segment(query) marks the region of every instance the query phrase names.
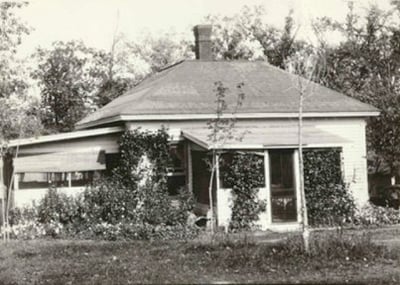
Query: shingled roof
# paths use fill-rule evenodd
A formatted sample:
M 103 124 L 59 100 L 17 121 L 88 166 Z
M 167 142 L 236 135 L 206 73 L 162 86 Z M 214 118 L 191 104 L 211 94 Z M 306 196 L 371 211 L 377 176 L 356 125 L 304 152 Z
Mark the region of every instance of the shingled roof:
M 226 100 L 229 106 L 233 106 L 237 97 L 237 84 L 243 83 L 242 91 L 245 95 L 243 106 L 237 111 L 238 115 L 251 115 L 257 114 L 272 118 L 275 114 L 280 117 L 298 112 L 298 91 L 295 87 L 296 80 L 293 75 L 262 61 L 208 61 L 194 60 L 192 61 L 184 61 L 169 67 L 145 80 L 140 84 L 125 94 L 117 98 L 102 108 L 78 122 L 77 128 L 91 127 L 107 123 L 133 119 L 144 120 L 156 116 L 160 119 L 181 115 L 185 117 L 215 114 L 215 82 L 220 81 L 228 89 Z M 332 116 L 343 114 L 347 116 L 363 116 L 376 115 L 379 110 L 369 105 L 317 84 L 312 84 L 312 92 L 304 99 L 304 115 L 318 114 L 318 116 Z

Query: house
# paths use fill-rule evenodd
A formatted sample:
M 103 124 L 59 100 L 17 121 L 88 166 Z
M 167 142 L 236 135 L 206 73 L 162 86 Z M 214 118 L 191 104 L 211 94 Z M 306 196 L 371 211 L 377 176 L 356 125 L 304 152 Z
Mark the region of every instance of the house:
M 167 67 L 158 73 L 146 79 L 140 84 L 76 124 L 76 131 L 72 132 L 12 141 L 9 146 L 19 148 L 19 156 L 14 158 L 13 199 L 15 206 L 21 206 L 43 196 L 47 189 L 50 181 L 62 191 L 69 193 L 79 192 L 100 171 L 110 171 L 118 156 L 117 140 L 123 131 L 139 128 L 153 130 L 166 127 L 171 137 L 171 153 L 175 158 L 174 168 L 169 175 L 169 185 L 171 189 L 186 185 L 195 195 L 200 210 L 207 210 L 209 205 L 208 190 L 209 173 L 204 159 L 212 148 L 227 150 L 255 151 L 264 159 L 265 183 L 260 190 L 260 197 L 267 200 L 267 211 L 260 216 L 259 223 L 262 229 L 294 229 L 299 227 L 300 215 L 298 156 L 298 92 L 293 86 L 293 75 L 262 61 L 213 61 L 211 54 L 211 25 L 199 25 L 194 28 L 196 43 L 196 60 L 186 60 Z M 376 108 L 314 83 L 313 92 L 304 102 L 303 148 L 341 148 L 343 176 L 358 205 L 364 204 L 368 199 L 365 126 L 367 117 L 379 115 Z M 247 132 L 241 140 L 230 139 L 219 145 L 214 144 L 209 138 L 210 131 L 206 123 L 215 117 L 215 84 L 218 80 L 229 89 L 226 99 L 230 107 L 235 101 L 237 84 L 243 83 L 244 103 L 233 116 L 229 108 L 224 117 L 236 116 L 236 127 L 238 132 Z M 213 192 L 218 226 L 228 226 L 230 217 L 230 190 L 220 183 L 218 168 L 217 177 Z M 285 205 L 282 211 L 273 211 L 278 202 Z M 278 183 L 284 180 L 291 183 Z

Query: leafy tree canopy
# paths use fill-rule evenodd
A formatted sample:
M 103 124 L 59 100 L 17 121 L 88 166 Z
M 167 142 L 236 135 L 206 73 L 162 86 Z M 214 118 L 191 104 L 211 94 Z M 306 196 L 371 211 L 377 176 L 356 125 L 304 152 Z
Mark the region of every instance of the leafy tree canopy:
M 341 23 L 327 18 L 318 19 L 318 27 L 325 32 L 338 31 L 342 33 L 344 40 L 336 47 L 325 47 L 326 67 L 326 73 L 321 82 L 325 85 L 366 103 L 372 104 L 381 110 L 381 116 L 371 119 L 368 128 L 368 144 L 374 155 L 373 163 L 375 170 L 379 170 L 379 166 L 387 165 L 393 174 L 399 170 L 400 162 L 400 61 L 400 30 L 395 22 L 399 20 L 399 14 L 392 11 L 387 12 L 374 5 L 368 7 L 364 18 L 359 17 L 355 11 L 353 3 L 349 1 L 349 7 L 345 22 Z

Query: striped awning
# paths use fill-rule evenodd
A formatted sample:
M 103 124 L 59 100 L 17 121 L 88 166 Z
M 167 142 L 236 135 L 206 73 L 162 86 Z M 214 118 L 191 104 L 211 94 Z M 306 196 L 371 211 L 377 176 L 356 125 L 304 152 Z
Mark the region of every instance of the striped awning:
M 298 128 L 294 125 L 289 126 L 263 127 L 240 127 L 234 129 L 231 134 L 217 133 L 215 137 L 212 135 L 212 131 L 208 128 L 188 129 L 182 131 L 183 137 L 206 149 L 255 149 L 278 148 L 298 148 L 299 140 Z M 302 129 L 302 143 L 303 147 L 337 147 L 349 142 L 348 140 L 330 132 L 313 126 L 304 126 Z

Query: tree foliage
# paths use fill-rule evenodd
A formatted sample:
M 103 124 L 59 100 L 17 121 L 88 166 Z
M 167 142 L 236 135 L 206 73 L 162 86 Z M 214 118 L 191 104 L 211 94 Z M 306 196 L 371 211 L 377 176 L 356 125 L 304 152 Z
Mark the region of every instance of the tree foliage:
M 21 60 L 16 57 L 17 50 L 23 38 L 29 34 L 30 30 L 28 26 L 17 15 L 20 10 L 28 4 L 24 2 L 6 1 L 0 3 L 0 140 L 3 148 L 5 147 L 8 140 L 23 137 L 31 136 L 40 132 L 42 129 L 38 115 L 38 108 L 37 100 L 31 96 L 29 88 L 31 87 L 26 67 Z
M 291 10 L 285 19 L 284 29 L 281 30 L 269 25 L 265 22 L 266 12 L 263 6 L 253 6 L 255 7 L 244 6 L 239 13 L 231 17 L 224 17 L 217 15 L 208 15 L 205 20 L 213 25 L 213 48 L 214 54 L 217 59 L 225 59 L 229 60 L 242 59 L 250 60 L 265 59 L 272 64 L 284 69 L 284 63 L 287 58 L 296 51 L 307 46 L 306 42 L 296 39 L 296 29 Z
M 94 50 L 86 47 L 82 42 L 74 41 L 68 42 L 54 42 L 52 50 L 38 49 L 35 55 L 39 63 L 38 67 L 33 73 L 33 78 L 38 79 L 41 89 L 43 114 L 42 119 L 44 126 L 49 130 L 55 132 L 73 130 L 75 123 L 82 118 L 92 110 L 96 108 L 94 97 L 101 79 L 96 72 L 94 64 Z
M 13 94 L 19 94 L 25 90 L 28 86 L 23 77 L 21 79 L 21 62 L 15 57 L 18 47 L 21 43 L 23 37 L 29 34 L 29 28 L 17 15 L 18 10 L 27 4 L 23 2 L 15 2 L 7 1 L 0 3 L 0 98 L 7 98 Z
M 400 87 L 400 30 L 395 22 L 398 18 L 399 14 L 382 10 L 378 6 L 372 5 L 367 8 L 365 18 L 360 18 L 354 10 L 354 5 L 350 2 L 346 21 L 342 23 L 325 18 L 320 20 L 319 25 L 326 31 L 340 31 L 345 39 L 337 46 L 326 48 L 326 60 L 327 70 L 322 83 L 347 95 L 373 105 L 381 110 L 381 116 L 370 119 L 367 130 L 369 147 L 375 154 L 373 163 L 377 171 L 383 164 L 389 166 L 391 174 L 399 172 L 400 160 L 400 99 L 399 95 Z

